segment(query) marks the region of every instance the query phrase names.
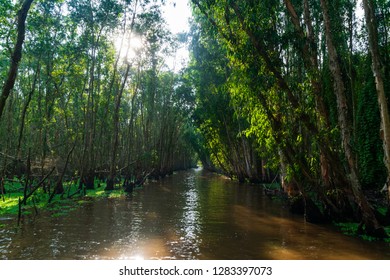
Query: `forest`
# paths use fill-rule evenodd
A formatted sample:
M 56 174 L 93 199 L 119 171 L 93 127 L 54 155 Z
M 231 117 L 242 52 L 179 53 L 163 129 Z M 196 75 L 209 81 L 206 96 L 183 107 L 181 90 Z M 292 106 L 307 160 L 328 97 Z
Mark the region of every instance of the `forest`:
M 265 184 L 277 182 L 278 187 L 269 191 L 288 197 L 291 210 L 301 214 L 311 223 L 334 222 L 356 222 L 358 232 L 381 238 L 390 237 L 390 117 L 389 113 L 390 77 L 390 2 L 386 0 L 247 0 L 190 0 L 192 15 L 189 33 L 172 34 L 168 29 L 160 7 L 173 4 L 163 0 L 0 0 L 0 194 L 4 210 L 12 192 L 18 193 L 15 200 L 19 209 L 44 197 L 45 202 L 85 195 L 86 191 L 103 187 L 106 192 L 119 188 L 129 192 L 147 180 L 159 180 L 178 171 L 201 165 L 205 169 L 222 174 L 240 183 Z M 188 64 L 183 68 L 176 66 L 175 55 L 184 46 L 191 52 Z

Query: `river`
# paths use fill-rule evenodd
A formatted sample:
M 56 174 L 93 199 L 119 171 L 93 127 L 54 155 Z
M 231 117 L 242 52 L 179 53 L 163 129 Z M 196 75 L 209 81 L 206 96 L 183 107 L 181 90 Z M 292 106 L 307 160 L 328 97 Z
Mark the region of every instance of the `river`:
M 152 182 L 137 190 L 127 197 L 98 199 L 84 204 L 66 216 L 57 217 L 41 214 L 32 222 L 26 222 L 17 230 L 10 225 L 0 228 L 0 259 L 186 259 L 326 259 L 390 259 L 390 245 L 383 242 L 370 242 L 343 235 L 330 225 L 317 225 L 306 223 L 302 217 L 291 214 L 280 202 L 273 201 L 263 193 L 261 187 L 236 183 L 217 175 L 198 169 L 178 173 L 157 182 Z

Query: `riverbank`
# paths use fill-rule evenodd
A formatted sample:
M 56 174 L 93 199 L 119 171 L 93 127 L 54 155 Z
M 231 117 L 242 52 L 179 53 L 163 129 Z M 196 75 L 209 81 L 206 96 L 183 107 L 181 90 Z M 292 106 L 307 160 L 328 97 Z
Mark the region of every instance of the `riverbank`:
M 295 199 L 288 198 L 286 194 L 281 191 L 281 187 L 277 182 L 272 184 L 262 184 L 265 193 L 271 200 L 280 201 L 285 204 L 285 207 L 289 208 L 291 212 L 301 215 L 305 215 L 304 202 L 296 203 L 299 199 Z M 336 226 L 336 230 L 337 230 L 348 236 L 354 237 L 358 237 L 364 240 L 369 241 L 377 241 L 382 239 L 376 237 L 370 236 L 361 232 L 361 229 L 359 229 L 359 223 L 355 222 L 344 222 L 328 221 L 327 219 L 327 223 L 330 223 Z M 380 220 L 385 226 L 384 228 L 389 237 L 390 235 L 389 215 L 387 212 L 387 208 L 385 207 L 385 203 L 378 198 L 372 198 L 373 204 L 377 213 L 377 216 Z M 390 238 L 383 238 L 384 242 L 390 243 Z M 374 197 L 372 193 L 370 197 Z
M 28 220 L 31 215 L 16 229 L 13 221 L 5 222 L 6 226 L 0 229 L 0 259 L 158 259 L 304 259 L 390 259 L 390 245 L 382 241 L 367 241 L 357 238 L 343 235 L 332 225 L 318 225 L 307 223 L 301 216 L 293 214 L 283 207 L 282 202 L 269 199 L 260 186 L 233 182 L 217 175 L 198 170 L 188 170 L 157 181 L 149 182 L 129 196 L 89 198 L 82 203 L 77 202 L 77 207 L 65 215 L 57 216 L 49 211 L 41 211 L 32 223 Z
M 101 198 L 105 197 L 110 198 L 120 197 L 126 195 L 123 189 L 119 187 L 120 182 L 113 191 L 105 191 L 106 183 L 99 180 L 95 180 L 95 188 L 79 190 L 78 185 L 71 182 L 64 183 L 65 192 L 63 194 L 55 195 L 50 203 L 49 200 L 51 194 L 41 188 L 35 191 L 31 197 L 26 201 L 26 205 L 22 205 L 21 216 L 35 216 L 41 211 L 49 211 L 54 216 L 61 216 L 66 215 L 70 212 L 78 208 L 78 206 L 89 202 L 93 198 Z M 18 182 L 13 182 L 5 184 L 6 193 L 2 196 L 0 196 L 0 216 L 9 219 L 17 218 L 19 210 L 19 200 L 23 199 L 24 194 L 22 185 Z M 0 227 L 4 226 L 3 225 L 0 219 Z
M 118 182 L 113 191 L 105 191 L 106 183 L 99 180 L 95 180 L 95 188 L 90 190 L 84 189 L 81 191 L 78 190 L 78 184 L 70 182 L 64 184 L 65 193 L 61 195 L 55 195 L 53 200 L 49 203 L 50 194 L 41 188 L 36 191 L 27 201 L 26 205 L 22 205 L 22 217 L 30 219 L 34 219 L 41 211 L 48 212 L 51 217 L 58 217 L 65 216 L 76 210 L 82 205 L 89 203 L 93 203 L 93 199 L 106 198 L 119 198 L 128 195 L 121 186 L 123 182 Z M 23 199 L 22 184 L 13 182 L 12 184 L 7 184 L 6 187 L 7 192 L 4 196 L 0 198 L 0 224 L 0 228 L 5 226 L 5 221 L 9 220 L 13 220 L 17 221 L 19 208 L 19 198 Z M 367 241 L 377 241 L 380 239 L 359 233 L 358 223 L 347 222 L 345 223 L 331 223 L 336 226 L 336 230 L 348 236 L 360 238 Z M 266 196 L 272 200 L 278 202 L 287 203 L 279 191 L 281 187 L 275 184 L 267 184 L 262 186 L 263 191 Z M 215 176 L 225 181 L 231 181 L 226 177 L 216 174 Z M 390 225 L 384 229 L 390 236 Z M 390 237 L 383 240 L 390 244 Z

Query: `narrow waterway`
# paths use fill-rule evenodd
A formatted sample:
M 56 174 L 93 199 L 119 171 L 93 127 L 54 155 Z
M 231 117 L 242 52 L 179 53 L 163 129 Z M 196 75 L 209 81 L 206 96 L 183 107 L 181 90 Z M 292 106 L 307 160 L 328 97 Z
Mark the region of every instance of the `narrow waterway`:
M 369 242 L 342 235 L 331 226 L 316 225 L 305 223 L 302 217 L 292 215 L 279 203 L 269 199 L 258 186 L 239 184 L 201 170 L 190 170 L 176 174 L 158 182 L 153 182 L 136 191 L 129 197 L 100 199 L 86 203 L 66 216 L 56 217 L 41 214 L 34 222 L 25 222 L 18 231 L 10 225 L 0 228 L 0 259 L 390 259 L 390 245 L 382 242 Z

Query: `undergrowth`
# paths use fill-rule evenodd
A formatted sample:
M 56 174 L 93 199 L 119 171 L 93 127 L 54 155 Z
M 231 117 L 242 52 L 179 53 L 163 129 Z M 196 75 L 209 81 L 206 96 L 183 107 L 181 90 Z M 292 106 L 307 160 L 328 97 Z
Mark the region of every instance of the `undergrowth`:
M 126 193 L 119 187 L 112 191 L 105 191 L 106 184 L 97 180 L 95 182 L 95 188 L 92 190 L 84 190 L 78 191 L 78 184 L 72 183 L 64 183 L 64 194 L 60 195 L 55 195 L 52 201 L 48 204 L 49 197 L 48 193 L 44 192 L 42 188 L 38 189 L 27 201 L 26 205 L 22 205 L 22 215 L 27 215 L 32 214 L 39 210 L 47 210 L 51 212 L 52 217 L 59 217 L 67 215 L 81 205 L 91 202 L 89 199 L 94 198 L 115 198 L 123 196 Z M 23 200 L 23 187 L 21 183 L 17 182 L 8 183 L 8 181 L 5 185 L 6 193 L 4 196 L 0 196 L 0 216 L 17 216 L 19 209 L 19 199 Z M 5 225 L 0 224 L 0 228 Z
M 358 228 L 359 224 L 357 223 L 335 223 L 336 226 L 340 229 L 343 234 L 350 236 L 354 236 L 362 238 L 363 240 L 370 241 L 376 241 L 380 240 L 379 238 L 371 236 L 365 234 L 361 234 L 358 232 Z M 390 235 L 390 227 L 385 227 L 385 230 L 388 235 L 389 237 Z M 384 238 L 383 240 L 388 243 L 390 243 L 390 238 Z

